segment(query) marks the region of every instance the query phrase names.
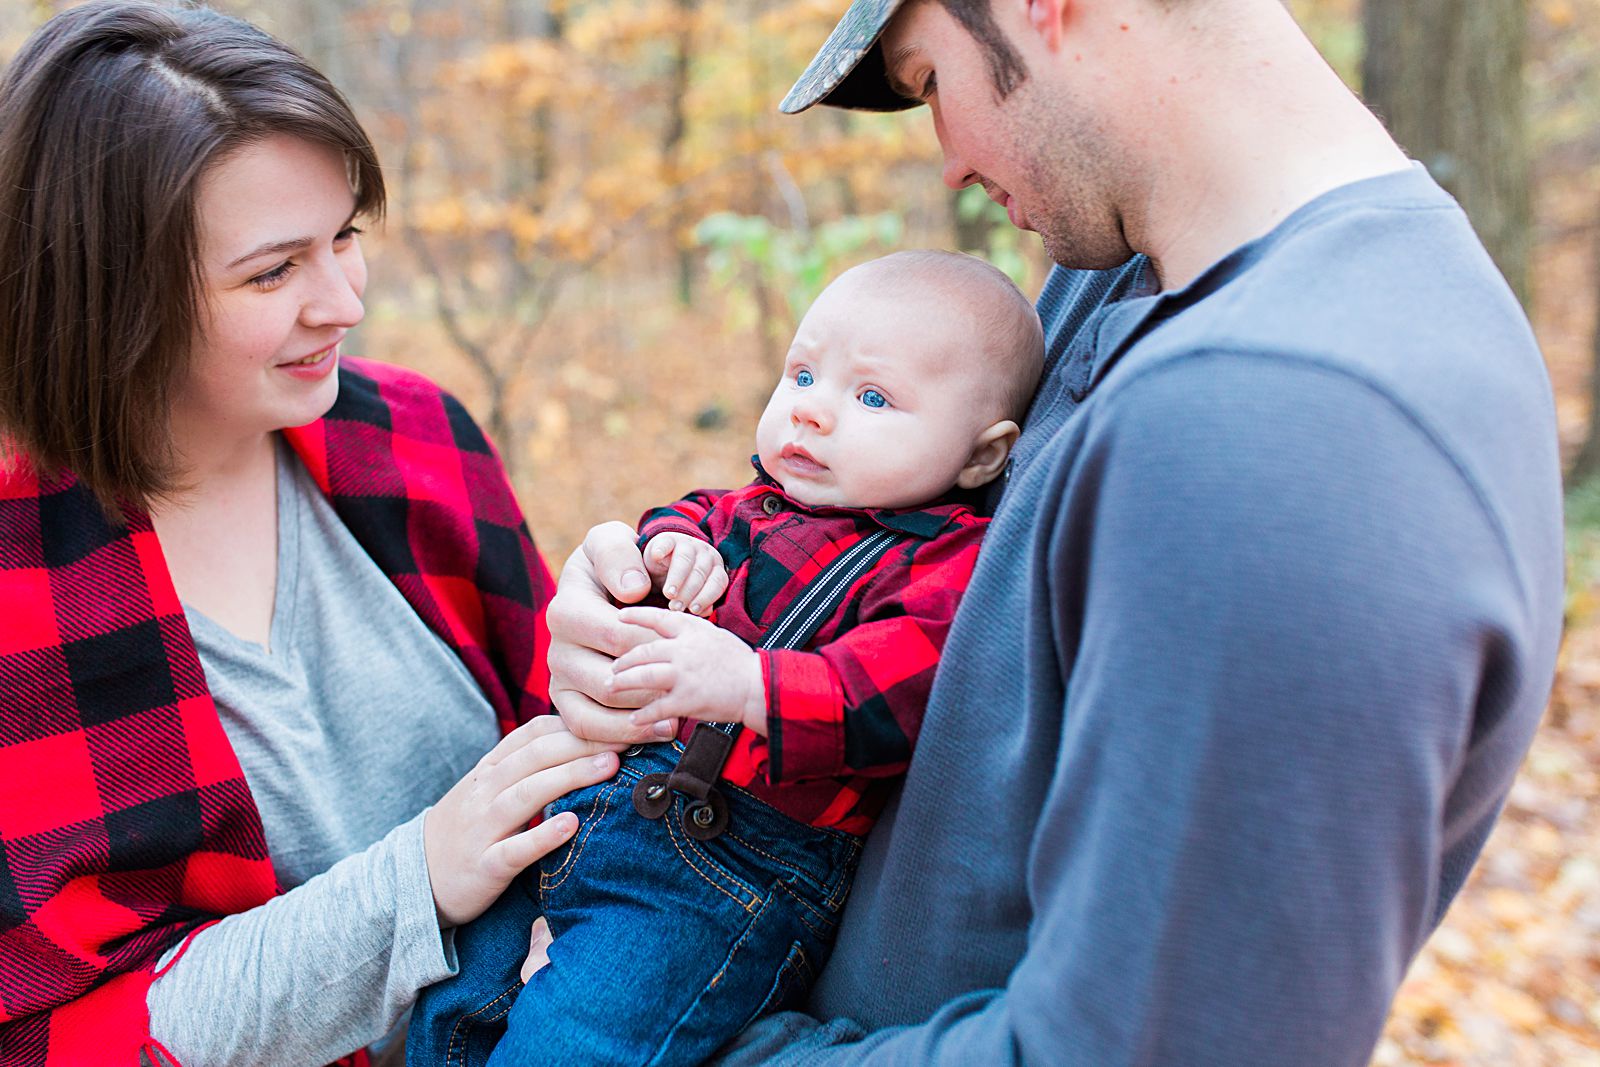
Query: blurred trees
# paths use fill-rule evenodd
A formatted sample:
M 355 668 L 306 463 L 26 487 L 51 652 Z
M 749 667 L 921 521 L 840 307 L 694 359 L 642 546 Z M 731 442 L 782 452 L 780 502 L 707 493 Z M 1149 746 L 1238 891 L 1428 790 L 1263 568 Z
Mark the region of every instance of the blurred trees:
M 898 164 L 927 155 L 927 142 L 905 122 L 801 121 L 778 115 L 774 104 L 835 19 L 835 5 L 825 0 L 498 0 L 479 18 L 436 0 L 393 0 L 350 12 L 347 21 L 371 33 L 375 45 L 356 79 L 378 87 L 378 124 L 396 191 L 390 230 L 402 238 L 420 271 L 420 291 L 449 340 L 480 378 L 488 403 L 485 419 L 515 470 L 526 420 L 519 396 L 530 379 L 546 380 L 570 354 L 540 335 L 564 287 L 617 257 L 617 271 L 643 279 L 670 278 L 679 304 L 693 303 L 702 256 L 694 237 L 701 219 L 727 212 L 758 219 L 788 237 L 768 244 L 829 248 L 812 240 L 813 218 L 841 223 L 867 206 L 878 212 L 897 204 L 887 176 Z M 754 268 L 730 276 L 755 297 L 760 343 L 784 344 L 795 320 L 769 271 Z
M 1384 119 L 1396 139 L 1460 201 L 1497 264 L 1523 303 L 1528 301 L 1528 257 L 1532 234 L 1524 70 L 1528 11 L 1525 0 L 1368 0 L 1361 9 L 1365 43 L 1361 90 L 1370 106 Z

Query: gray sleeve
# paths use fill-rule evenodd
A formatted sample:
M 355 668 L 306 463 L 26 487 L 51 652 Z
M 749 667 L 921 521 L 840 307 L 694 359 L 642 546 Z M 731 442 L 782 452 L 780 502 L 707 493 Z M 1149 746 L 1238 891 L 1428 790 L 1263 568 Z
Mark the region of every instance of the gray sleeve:
M 200 932 L 150 990 L 151 1033 L 187 1067 L 303 1067 L 330 1062 L 382 1038 L 411 1006 L 418 989 L 455 973 L 454 947 L 439 928 L 423 851 L 423 812 L 369 847 L 266 904 L 228 917 Z
M 1131 1067 L 1285 1064 L 1354 1067 L 1367 1064 L 1402 972 L 1430 930 L 1448 823 L 1442 810 L 1469 743 L 1474 695 L 1499 631 L 1524 610 L 1499 537 L 1462 475 L 1417 427 L 1358 382 L 1306 370 L 1280 383 L 1290 403 L 1253 403 L 1252 375 L 1277 376 L 1273 368 L 1252 366 L 1208 382 L 1206 372 L 1149 381 L 1112 400 L 1076 457 L 1060 500 L 1045 506 L 1056 651 L 1066 683 L 1059 750 L 1037 754 L 1053 770 L 1030 848 L 1027 947 L 1003 986 L 952 999 L 921 1024 L 874 1031 L 787 1013 L 757 1022 L 725 1057 L 723 1064 L 1050 1064 Z M 1224 388 L 1239 390 L 1235 401 L 1206 402 Z

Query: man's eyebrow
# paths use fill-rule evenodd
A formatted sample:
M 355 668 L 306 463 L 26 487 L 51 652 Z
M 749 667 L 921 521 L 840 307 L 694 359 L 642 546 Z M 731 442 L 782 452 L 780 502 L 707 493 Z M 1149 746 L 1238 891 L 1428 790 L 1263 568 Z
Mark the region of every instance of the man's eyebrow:
M 919 99 L 919 92 L 901 79 L 899 72 L 903 65 L 920 54 L 920 50 L 915 45 L 906 45 L 885 54 L 885 77 L 891 89 L 902 96 L 912 99 Z

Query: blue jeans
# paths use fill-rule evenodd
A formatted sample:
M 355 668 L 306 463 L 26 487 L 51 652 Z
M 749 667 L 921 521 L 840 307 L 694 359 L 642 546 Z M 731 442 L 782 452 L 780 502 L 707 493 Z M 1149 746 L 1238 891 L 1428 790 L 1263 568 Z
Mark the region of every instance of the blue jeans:
M 454 934 L 460 974 L 422 992 L 410 1024 L 406 1061 L 413 1067 L 509 1067 L 528 1064 L 698 1064 L 764 1011 L 798 1004 L 825 959 L 859 854 L 857 837 L 803 825 L 723 782 L 718 787 L 729 805 L 729 826 L 710 842 L 695 841 L 682 829 L 683 797 L 658 820 L 645 819 L 633 808 L 632 791 L 641 776 L 670 771 L 683 747 L 676 742 L 648 746 L 628 757 L 614 779 L 564 796 L 549 812 L 575 811 L 581 824 L 569 842 L 522 875 L 486 913 Z M 548 964 L 524 987 L 519 978 L 533 919 L 543 913 L 554 936 Z

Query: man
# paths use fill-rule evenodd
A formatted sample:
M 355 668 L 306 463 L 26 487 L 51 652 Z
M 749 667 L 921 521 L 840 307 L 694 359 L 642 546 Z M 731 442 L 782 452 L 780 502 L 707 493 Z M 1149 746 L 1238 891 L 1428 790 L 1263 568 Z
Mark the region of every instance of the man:
M 1549 691 L 1561 622 L 1562 549 L 1558 468 L 1550 387 L 1526 321 L 1459 210 L 1329 71 L 1277 0 L 857 0 L 783 106 L 795 112 L 816 103 L 882 109 L 929 104 L 952 188 L 977 182 L 1059 262 L 1038 302 L 1050 342 L 1046 369 L 970 591 L 954 624 L 904 793 L 871 838 L 837 947 L 808 1008 L 758 1021 L 727 1055 L 730 1062 L 999 1064 L 1364 1065 L 1403 973 L 1463 881 L 1502 803 Z M 634 740 L 626 713 L 602 706 L 607 659 L 634 643 L 602 592 L 636 601 L 644 584 L 630 534 L 599 529 L 569 562 L 551 616 L 556 704 L 577 731 Z

